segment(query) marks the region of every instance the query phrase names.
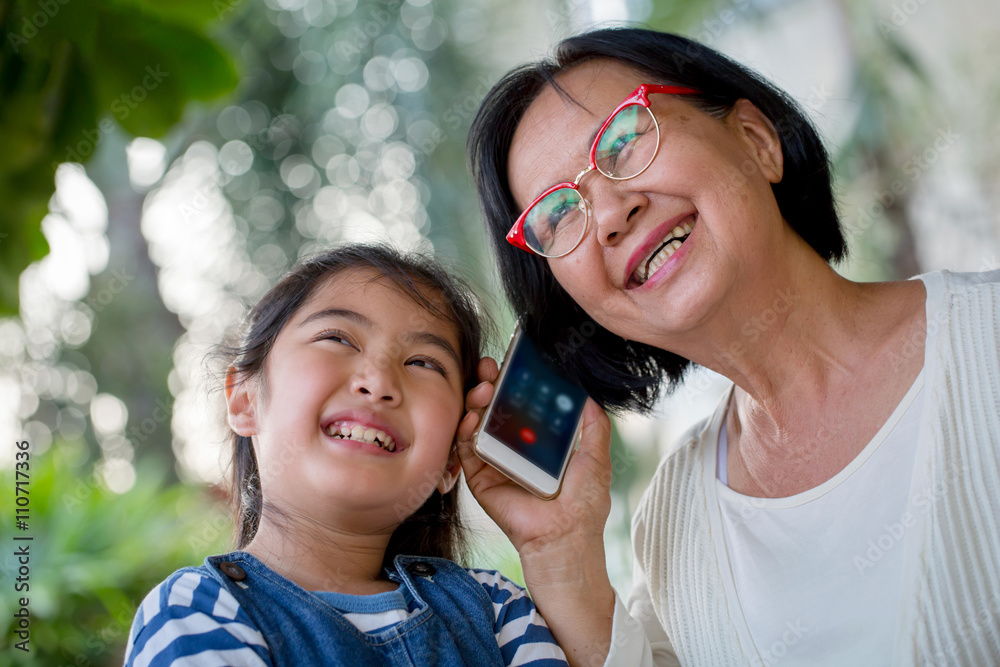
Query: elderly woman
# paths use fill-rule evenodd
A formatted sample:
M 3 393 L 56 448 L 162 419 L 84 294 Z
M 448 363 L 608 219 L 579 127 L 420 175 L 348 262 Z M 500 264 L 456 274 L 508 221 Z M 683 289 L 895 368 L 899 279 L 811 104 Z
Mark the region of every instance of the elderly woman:
M 908 281 L 862 284 L 843 279 L 829 265 L 846 251 L 832 196 L 827 155 L 810 123 L 788 97 L 753 73 L 704 46 L 676 36 L 635 29 L 609 29 L 570 38 L 559 45 L 554 59 L 518 68 L 505 76 L 482 102 L 469 142 L 474 175 L 509 300 L 531 336 L 606 409 L 645 409 L 693 363 L 715 370 L 734 383 L 714 412 L 688 433 L 661 464 L 634 518 L 635 587 L 626 604 L 617 599 L 605 571 L 602 530 L 608 514 L 607 418 L 592 406 L 580 450 L 556 501 L 536 500 L 463 451 L 470 488 L 519 548 L 529 590 L 576 665 L 887 665 L 1000 663 L 1000 274 L 933 273 Z M 471 392 L 466 405 L 475 413 L 493 393 L 488 381 Z M 479 375 L 495 380 L 496 365 L 485 359 Z M 470 415 L 462 425 L 467 438 L 478 417 Z

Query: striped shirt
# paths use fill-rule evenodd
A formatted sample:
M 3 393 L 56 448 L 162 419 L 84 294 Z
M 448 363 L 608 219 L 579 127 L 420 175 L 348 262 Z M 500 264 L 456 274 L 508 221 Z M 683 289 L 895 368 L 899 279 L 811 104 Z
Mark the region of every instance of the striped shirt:
M 168 578 L 147 595 L 136 614 L 126 649 L 125 667 L 215 667 L 274 667 L 266 640 L 234 597 L 215 580 L 208 576 L 188 571 Z M 524 589 L 492 570 L 467 569 L 468 574 L 483 586 L 493 604 L 495 621 L 493 630 L 506 667 L 567 667 L 566 657 Z M 404 584 L 398 590 L 369 596 L 358 596 L 327 592 L 313 593 L 342 613 L 343 617 L 363 632 L 375 634 L 406 620 L 421 610 Z

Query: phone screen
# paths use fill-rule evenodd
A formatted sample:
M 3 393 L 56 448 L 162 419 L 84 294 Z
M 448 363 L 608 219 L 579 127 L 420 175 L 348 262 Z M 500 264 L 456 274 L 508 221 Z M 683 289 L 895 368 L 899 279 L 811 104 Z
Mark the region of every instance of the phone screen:
M 543 357 L 527 337 L 523 335 L 507 361 L 509 368 L 499 386 L 491 416 L 484 428 L 485 432 L 503 443 L 541 469 L 557 478 L 560 474 L 563 462 L 573 442 L 575 431 L 587 397 L 585 391 L 560 375 L 554 366 Z

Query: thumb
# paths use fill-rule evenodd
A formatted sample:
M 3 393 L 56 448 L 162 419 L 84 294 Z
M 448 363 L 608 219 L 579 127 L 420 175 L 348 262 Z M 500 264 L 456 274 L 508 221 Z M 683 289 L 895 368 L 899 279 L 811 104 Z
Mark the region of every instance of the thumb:
M 595 459 L 597 463 L 611 465 L 610 454 L 611 422 L 604 410 L 592 399 L 588 398 L 583 413 L 583 421 L 578 452 Z
M 578 487 L 585 487 L 596 483 L 601 487 L 610 488 L 612 468 L 610 452 L 611 426 L 610 420 L 604 411 L 593 399 L 588 399 L 584 411 L 579 446 L 567 471 L 566 483 Z

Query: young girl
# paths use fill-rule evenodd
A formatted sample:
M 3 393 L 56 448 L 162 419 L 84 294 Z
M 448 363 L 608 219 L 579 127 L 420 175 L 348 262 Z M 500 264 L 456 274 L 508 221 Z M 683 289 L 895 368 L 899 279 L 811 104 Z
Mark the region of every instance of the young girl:
M 340 665 L 345 666 L 566 665 L 565 656 L 524 591 L 494 571 L 468 570 L 452 562 L 463 551 L 455 488 L 460 469 L 454 446 L 465 391 L 475 383 L 482 329 L 471 294 L 430 261 L 373 245 L 336 248 L 297 267 L 267 294 L 250 313 L 243 345 L 232 351 L 225 389 L 234 449 L 232 463 L 238 551 L 207 558 L 204 565 L 177 570 L 146 597 L 136 615 L 126 652 L 125 665 Z

